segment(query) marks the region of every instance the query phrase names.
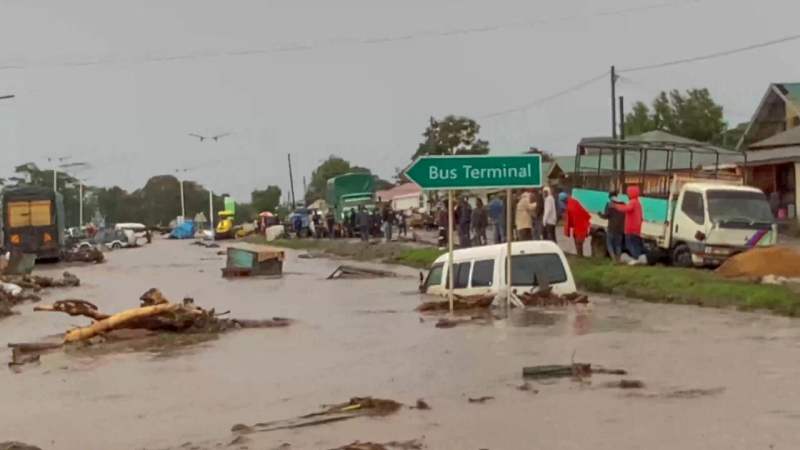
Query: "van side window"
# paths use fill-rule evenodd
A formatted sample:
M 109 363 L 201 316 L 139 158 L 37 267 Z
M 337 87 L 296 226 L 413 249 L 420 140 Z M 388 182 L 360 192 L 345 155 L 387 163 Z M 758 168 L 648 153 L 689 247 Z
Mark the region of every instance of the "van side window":
M 703 196 L 699 193 L 687 191 L 684 194 L 681 210 L 694 222 L 700 224 L 704 224 L 705 218 L 705 214 L 703 200 Z
M 472 274 L 472 287 L 487 287 L 492 286 L 494 275 L 494 260 L 484 260 L 482 261 L 476 261 L 474 264 Z
M 471 262 L 464 262 L 462 263 L 458 263 L 453 265 L 453 271 L 454 289 L 462 289 L 468 287 L 471 264 Z M 449 275 L 446 281 L 446 286 L 449 286 Z
M 435 286 L 436 285 L 440 285 L 442 280 L 443 264 L 435 264 L 431 269 L 428 274 L 427 278 L 425 282 L 425 287 Z

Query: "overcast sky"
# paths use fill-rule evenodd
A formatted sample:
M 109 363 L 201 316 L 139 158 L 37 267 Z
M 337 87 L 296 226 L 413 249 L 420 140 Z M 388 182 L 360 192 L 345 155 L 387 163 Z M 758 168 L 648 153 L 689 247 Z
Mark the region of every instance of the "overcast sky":
M 607 71 L 610 65 L 632 67 L 740 47 L 797 33 L 798 0 L 556 0 L 261 0 L 55 1 L 0 0 L 0 94 L 16 94 L 16 99 L 0 101 L 0 175 L 9 175 L 14 165 L 31 161 L 48 168 L 47 156 L 70 156 L 72 162 L 91 161 L 94 167 L 81 173 L 92 184 L 138 188 L 151 176 L 191 167 L 186 177 L 246 200 L 252 188 L 275 184 L 288 189 L 286 154 L 293 154 L 297 195 L 302 195 L 302 179 L 331 153 L 388 177 L 410 161 L 430 115 L 460 114 L 478 118 L 495 154 L 518 153 L 533 145 L 560 154 L 572 153 L 580 136 L 609 134 L 609 80 L 596 81 L 571 94 L 510 113 L 487 117 L 492 113 L 517 108 Z M 800 81 L 800 41 L 796 41 L 718 59 L 622 75 L 618 90 L 628 101 L 651 100 L 661 89 L 707 87 L 723 105 L 730 123 L 748 120 L 770 81 Z M 186 135 L 191 132 L 207 135 L 233 132 L 218 142 L 201 142 Z

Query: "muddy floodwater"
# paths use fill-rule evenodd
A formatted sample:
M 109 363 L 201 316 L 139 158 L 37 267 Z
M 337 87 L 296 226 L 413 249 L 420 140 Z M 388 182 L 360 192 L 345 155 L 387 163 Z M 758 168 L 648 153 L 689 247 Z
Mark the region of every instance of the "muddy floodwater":
M 156 240 L 150 247 L 109 252 L 107 264 L 68 268 L 83 280 L 79 288 L 48 291 L 43 301 L 82 297 L 110 313 L 137 305 L 139 295 L 153 286 L 175 301 L 190 295 L 198 304 L 242 318 L 290 317 L 298 321 L 288 328 L 235 331 L 189 346 L 97 354 L 55 352 L 18 374 L 6 369 L 0 371 L 0 440 L 19 440 L 48 449 L 133 449 L 230 448 L 232 426 L 290 418 L 318 410 L 320 405 L 347 401 L 350 397 L 370 395 L 412 405 L 422 397 L 431 410 L 403 409 L 389 416 L 247 435 L 249 449 L 331 449 L 357 440 L 381 442 L 417 439 L 428 449 L 793 449 L 800 441 L 800 321 L 766 315 L 616 300 L 594 296 L 589 310 L 517 311 L 507 319 L 438 330 L 435 319 L 412 311 L 422 298 L 415 293 L 416 271 L 395 268 L 402 277 L 358 280 L 324 280 L 342 262 L 329 259 L 302 259 L 290 251 L 283 279 L 221 279 L 223 257 L 208 249 L 181 242 Z M 644 389 L 617 389 L 602 386 L 621 377 L 594 375 L 588 384 L 565 379 L 545 383 L 531 381 L 528 390 L 520 390 L 522 367 L 543 364 L 568 364 L 574 360 L 629 370 L 626 378 L 644 381 Z M 84 318 L 33 312 L 31 303 L 18 307 L 20 314 L 0 321 L 0 334 L 6 342 L 34 341 L 88 321 Z M 65 268 L 51 265 L 38 273 L 56 274 Z M 7 362 L 10 353 L 3 347 L 0 357 Z M 468 398 L 494 397 L 478 403 Z

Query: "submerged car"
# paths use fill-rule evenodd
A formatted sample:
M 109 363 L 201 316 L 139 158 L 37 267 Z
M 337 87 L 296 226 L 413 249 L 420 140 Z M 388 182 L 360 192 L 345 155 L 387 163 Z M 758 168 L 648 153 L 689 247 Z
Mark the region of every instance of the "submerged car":
M 570 267 L 564 254 L 557 244 L 550 241 L 525 241 L 512 243 L 512 262 L 511 281 L 512 287 L 521 291 L 538 287 L 540 283 L 549 285 L 555 294 L 562 295 L 575 293 L 576 287 Z M 453 250 L 453 266 L 454 294 L 463 296 L 481 294 L 498 293 L 506 287 L 507 243 Z M 421 292 L 436 295 L 446 295 L 448 291 L 448 254 L 443 254 L 432 265 L 420 288 Z

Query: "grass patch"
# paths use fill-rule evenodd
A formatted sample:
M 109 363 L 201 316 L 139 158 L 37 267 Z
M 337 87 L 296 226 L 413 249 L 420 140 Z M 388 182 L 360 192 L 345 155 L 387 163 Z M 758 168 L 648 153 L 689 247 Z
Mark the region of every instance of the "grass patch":
M 726 279 L 709 270 L 675 268 L 659 266 L 626 266 L 616 265 L 604 260 L 570 258 L 570 262 L 576 282 L 580 289 L 587 291 L 625 296 L 652 302 L 686 304 L 715 307 L 734 307 L 744 310 L 765 309 L 782 315 L 795 316 L 800 315 L 800 295 L 786 286 L 769 285 Z
M 800 316 L 800 294 L 786 286 L 769 285 L 726 279 L 709 270 L 675 268 L 660 266 L 629 266 L 612 264 L 607 260 L 570 258 L 570 265 L 579 289 L 589 292 L 618 295 L 650 302 L 684 304 L 712 307 L 733 307 L 743 310 L 767 310 L 781 315 Z M 395 242 L 391 243 L 367 243 L 338 240 L 276 240 L 268 244 L 299 250 L 320 251 L 356 260 L 371 260 L 404 265 L 416 268 L 427 268 L 444 252 L 434 247 Z M 263 238 L 254 238 L 253 242 L 264 243 Z

